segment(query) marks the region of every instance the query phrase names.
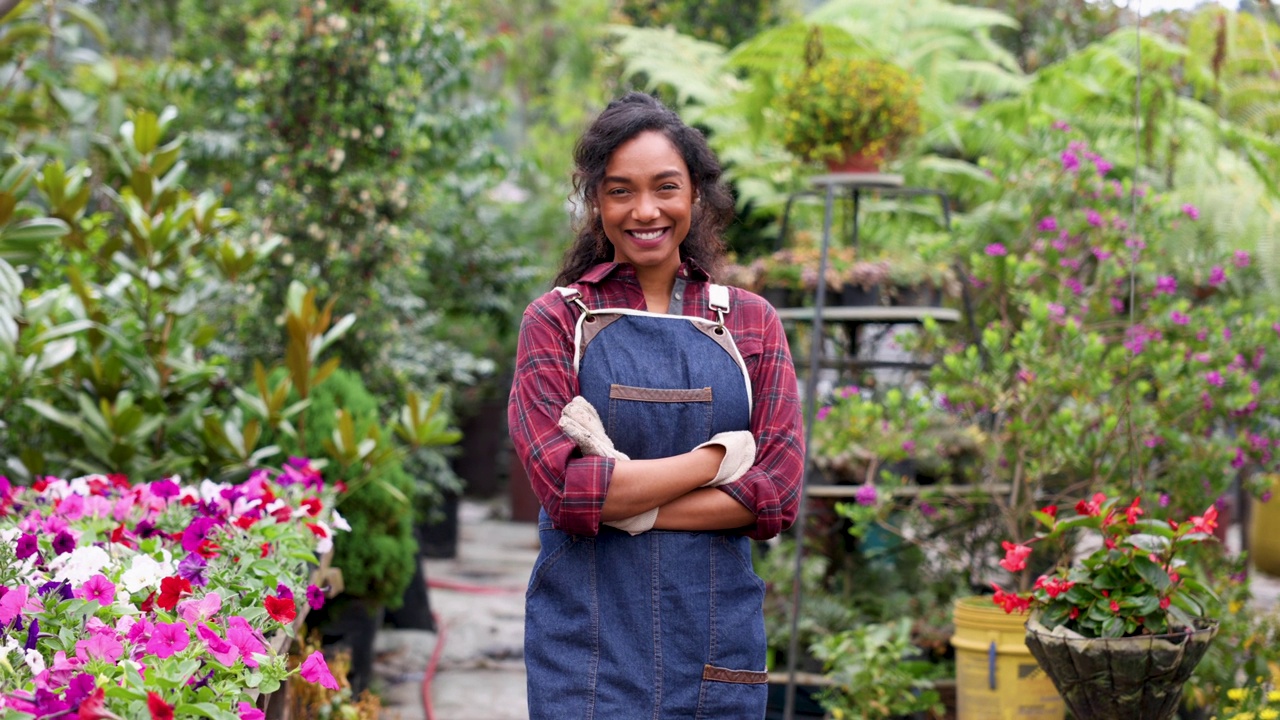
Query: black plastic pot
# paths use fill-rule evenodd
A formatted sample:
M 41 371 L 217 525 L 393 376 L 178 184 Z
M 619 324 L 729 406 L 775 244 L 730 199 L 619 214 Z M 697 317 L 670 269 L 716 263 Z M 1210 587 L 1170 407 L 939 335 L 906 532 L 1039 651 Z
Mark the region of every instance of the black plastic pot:
M 439 518 L 431 522 L 418 522 L 415 527 L 415 533 L 419 546 L 419 558 L 448 559 L 456 557 L 459 537 L 459 523 L 458 518 L 460 498 L 457 493 L 445 493 L 441 505 L 438 509 Z
M 815 698 L 823 689 L 816 685 L 805 685 L 797 684 L 795 690 L 794 712 L 793 717 L 799 720 L 809 719 L 816 720 L 821 720 L 826 717 L 825 711 Z M 785 716 L 785 708 L 787 684 L 783 682 L 778 683 L 770 682 L 768 688 L 768 698 L 767 702 L 765 720 L 783 720 Z
M 431 609 L 426 576 L 423 562 L 419 560 L 416 564 L 415 572 L 403 596 L 403 604 L 397 610 L 387 610 L 385 614 L 385 622 L 387 626 L 400 629 L 436 631 L 436 624 Z
M 839 303 L 844 306 L 879 306 L 881 302 L 881 286 L 877 284 L 867 288 L 854 284 L 844 285 L 839 294 Z

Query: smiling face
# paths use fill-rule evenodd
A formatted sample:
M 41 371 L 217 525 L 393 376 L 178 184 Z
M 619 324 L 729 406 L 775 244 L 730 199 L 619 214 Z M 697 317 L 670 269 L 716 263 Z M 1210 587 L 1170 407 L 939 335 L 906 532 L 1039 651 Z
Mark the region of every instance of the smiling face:
M 603 180 L 597 192 L 597 201 L 605 234 L 615 249 L 615 261 L 633 264 L 639 274 L 669 272 L 673 277 L 680 263 L 679 247 L 689 232 L 695 191 L 685 161 L 675 146 L 659 131 L 646 131 L 618 146 L 609 159 Z

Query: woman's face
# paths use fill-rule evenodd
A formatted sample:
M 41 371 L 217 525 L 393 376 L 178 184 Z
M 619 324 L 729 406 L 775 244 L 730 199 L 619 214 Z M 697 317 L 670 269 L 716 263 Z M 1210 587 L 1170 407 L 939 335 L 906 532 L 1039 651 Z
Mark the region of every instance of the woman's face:
M 630 263 L 640 272 L 669 271 L 674 275 L 680 263 L 679 247 L 689 232 L 694 198 L 693 187 L 686 164 L 675 146 L 660 132 L 646 131 L 620 145 L 612 154 L 606 167 L 605 176 L 598 190 L 597 199 L 605 234 L 615 249 L 615 261 Z

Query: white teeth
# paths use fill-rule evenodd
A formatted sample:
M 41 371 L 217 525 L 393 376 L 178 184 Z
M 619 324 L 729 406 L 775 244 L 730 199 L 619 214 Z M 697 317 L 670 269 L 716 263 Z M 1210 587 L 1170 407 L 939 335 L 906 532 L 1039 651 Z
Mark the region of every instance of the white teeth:
M 638 239 L 643 240 L 655 240 L 663 234 L 664 230 L 657 230 L 655 231 L 646 232 L 636 231 L 631 231 L 631 234 Z

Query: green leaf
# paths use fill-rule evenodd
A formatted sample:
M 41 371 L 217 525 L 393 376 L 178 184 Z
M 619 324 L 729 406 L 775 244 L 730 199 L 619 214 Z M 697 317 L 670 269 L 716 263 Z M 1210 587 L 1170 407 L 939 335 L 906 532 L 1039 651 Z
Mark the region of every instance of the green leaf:
M 1171 585 L 1171 580 L 1167 572 L 1158 564 L 1145 557 L 1138 556 L 1132 559 L 1132 566 L 1146 582 L 1155 588 L 1157 592 L 1162 593 Z

